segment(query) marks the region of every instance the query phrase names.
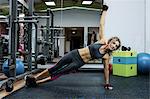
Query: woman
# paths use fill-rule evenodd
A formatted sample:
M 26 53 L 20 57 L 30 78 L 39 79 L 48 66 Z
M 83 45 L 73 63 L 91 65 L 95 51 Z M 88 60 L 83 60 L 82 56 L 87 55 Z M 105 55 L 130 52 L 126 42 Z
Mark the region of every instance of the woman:
M 102 15 L 100 21 L 100 28 L 102 29 L 99 29 L 99 41 L 84 48 L 74 50 L 68 53 L 57 63 L 51 68 L 45 70 L 36 76 L 35 77 L 31 76 L 26 76 L 26 84 L 28 87 L 32 87 L 36 86 L 36 85 L 44 82 L 53 80 L 59 77 L 60 76 L 70 72 L 74 70 L 76 70 L 82 66 L 89 61 L 89 60 L 94 59 L 102 58 L 104 66 L 104 72 L 105 84 L 104 88 L 109 89 L 113 89 L 113 88 L 109 83 L 109 63 L 111 55 L 111 52 L 118 49 L 120 47 L 121 43 L 118 37 L 113 37 L 108 40 L 108 42 L 105 41 L 104 34 L 104 23 L 106 14 L 108 7 L 109 6 L 103 5 L 103 10 Z

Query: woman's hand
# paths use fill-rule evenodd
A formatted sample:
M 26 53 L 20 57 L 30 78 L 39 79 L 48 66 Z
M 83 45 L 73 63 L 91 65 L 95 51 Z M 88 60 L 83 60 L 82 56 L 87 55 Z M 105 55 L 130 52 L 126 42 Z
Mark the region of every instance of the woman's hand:
M 103 11 L 107 11 L 108 10 L 108 6 L 107 5 L 103 5 Z
M 106 84 L 105 83 L 104 88 L 108 90 L 112 90 L 113 88 L 114 87 L 110 84 Z

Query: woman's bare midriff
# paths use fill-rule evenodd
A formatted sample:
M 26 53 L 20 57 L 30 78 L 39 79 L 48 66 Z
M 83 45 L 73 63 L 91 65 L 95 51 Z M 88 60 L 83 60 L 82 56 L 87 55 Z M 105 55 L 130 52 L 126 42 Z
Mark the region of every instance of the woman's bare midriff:
M 84 62 L 87 63 L 91 58 L 90 52 L 88 47 L 80 49 L 78 49 L 80 55 Z

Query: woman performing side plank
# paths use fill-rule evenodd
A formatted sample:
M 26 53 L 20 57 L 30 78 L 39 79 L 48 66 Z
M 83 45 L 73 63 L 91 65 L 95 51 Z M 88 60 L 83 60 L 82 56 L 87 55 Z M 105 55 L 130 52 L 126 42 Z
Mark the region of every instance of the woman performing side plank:
M 107 89 L 113 89 L 109 82 L 109 63 L 111 56 L 112 51 L 118 50 L 121 45 L 120 39 L 117 37 L 113 37 L 106 41 L 104 37 L 104 26 L 106 13 L 108 9 L 108 7 L 107 5 L 103 5 L 103 11 L 100 20 L 99 38 L 100 39 L 99 41 L 84 48 L 78 49 L 76 49 L 66 54 L 65 55 L 65 56 L 60 59 L 58 63 L 57 63 L 51 68 L 47 69 L 43 71 L 37 75 L 36 76 L 28 75 L 25 78 L 27 87 L 34 87 L 41 83 L 54 80 L 62 75 L 67 74 L 69 74 L 69 72 L 79 69 L 82 66 L 89 61 L 89 60 L 102 58 L 103 63 L 104 67 L 104 75 L 105 83 L 104 88 Z

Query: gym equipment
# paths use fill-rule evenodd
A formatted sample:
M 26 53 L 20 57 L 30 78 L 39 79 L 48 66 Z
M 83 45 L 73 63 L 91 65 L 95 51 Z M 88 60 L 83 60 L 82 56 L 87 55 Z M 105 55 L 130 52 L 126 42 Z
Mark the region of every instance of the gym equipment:
M 131 47 L 127 47 L 123 46 L 121 48 L 122 51 L 130 51 L 131 49 Z
M 5 89 L 7 93 L 8 92 L 11 92 L 12 91 L 14 87 L 13 88 L 13 84 L 15 80 L 15 78 L 11 78 L 13 77 L 9 78 L 6 80 L 0 82 L 0 89 Z
M 23 74 L 25 70 L 24 69 L 24 65 L 21 59 L 16 59 L 16 75 Z M 9 76 L 9 71 L 8 60 L 7 60 L 3 63 L 2 67 L 2 71 L 8 76 Z
M 134 51 L 116 51 L 114 52 L 113 53 L 113 75 L 121 76 L 125 77 L 136 76 L 137 74 L 137 53 Z
M 126 63 L 127 64 L 136 64 L 137 62 L 137 58 L 135 57 L 114 57 L 113 59 L 113 63 L 122 64 Z
M 150 54 L 146 53 L 139 53 L 137 57 L 137 58 L 138 72 L 144 74 L 146 74 L 150 72 Z
M 126 51 L 127 52 L 121 51 L 115 51 L 111 54 L 114 56 L 121 57 L 128 57 L 126 56 L 133 57 L 137 57 L 137 52 L 135 51 L 128 51 L 130 52 Z
M 47 57 L 42 54 L 41 54 L 37 56 L 37 64 L 45 65 L 47 62 Z

